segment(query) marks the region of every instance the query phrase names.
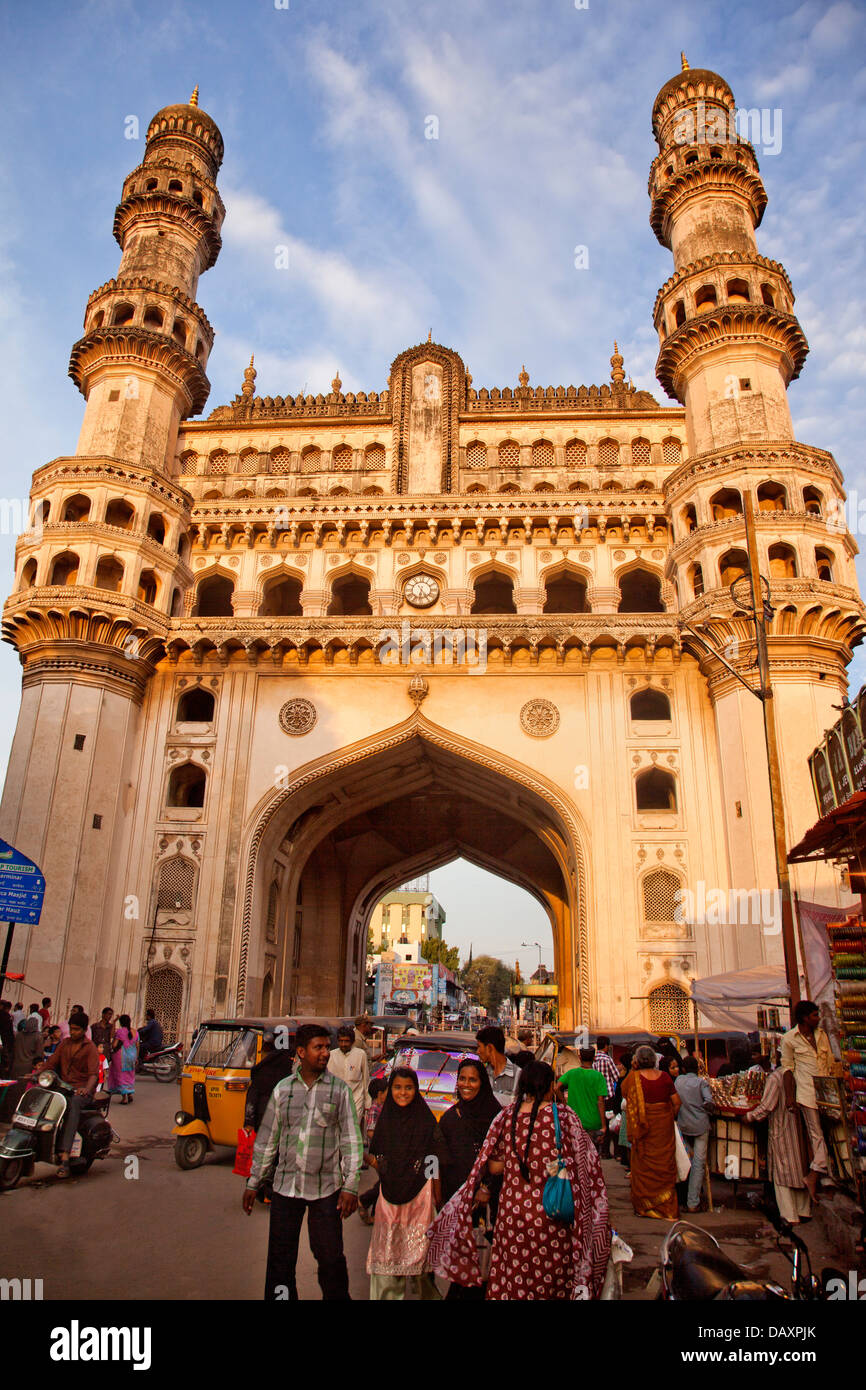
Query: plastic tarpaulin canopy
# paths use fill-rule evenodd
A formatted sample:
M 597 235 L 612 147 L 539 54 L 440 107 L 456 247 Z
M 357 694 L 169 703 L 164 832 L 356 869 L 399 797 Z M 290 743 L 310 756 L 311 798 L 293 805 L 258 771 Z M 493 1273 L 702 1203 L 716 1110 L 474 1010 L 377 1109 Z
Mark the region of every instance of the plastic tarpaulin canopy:
M 757 1008 L 759 1004 L 789 998 L 790 993 L 783 966 L 761 965 L 749 969 L 710 976 L 691 982 L 691 996 L 701 1014 L 718 1026 L 750 1032 L 757 1029 Z

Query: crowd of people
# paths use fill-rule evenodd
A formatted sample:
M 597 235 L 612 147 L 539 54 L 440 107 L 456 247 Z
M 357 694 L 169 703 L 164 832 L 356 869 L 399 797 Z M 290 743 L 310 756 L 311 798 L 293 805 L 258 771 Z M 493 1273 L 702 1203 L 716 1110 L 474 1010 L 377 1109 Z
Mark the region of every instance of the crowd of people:
M 152 1009 L 147 1010 L 144 1024 L 138 1030 L 133 1025 L 129 1014 L 116 1014 L 111 1007 L 102 1008 L 98 1022 L 92 1023 L 82 1004 L 74 1004 L 67 1017 L 52 1024 L 52 999 L 46 995 L 39 1004 L 31 1003 L 27 1009 L 21 1001 L 0 1000 L 0 1078 L 22 1080 L 31 1077 L 55 1056 L 62 1043 L 70 1038 L 74 1016 L 87 1018 L 82 1036 L 94 1045 L 98 1066 L 96 1084 L 128 1105 L 134 1102 L 136 1063 L 163 1046 L 163 1031 Z

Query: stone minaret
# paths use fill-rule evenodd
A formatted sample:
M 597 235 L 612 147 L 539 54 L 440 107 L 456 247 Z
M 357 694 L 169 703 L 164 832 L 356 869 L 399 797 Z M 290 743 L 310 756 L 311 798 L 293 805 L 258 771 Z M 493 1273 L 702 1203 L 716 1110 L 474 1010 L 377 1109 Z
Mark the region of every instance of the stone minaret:
M 135 805 L 139 709 L 171 624 L 193 579 L 188 564 L 191 497 L 174 479 L 177 430 L 184 417 L 201 412 L 210 391 L 205 368 L 214 333 L 195 299 L 199 275 L 217 260 L 224 209 L 215 182 L 224 147 L 214 121 L 199 108 L 197 89 L 187 104 L 164 107 L 149 125 L 143 162 L 125 181 L 113 228 L 123 254 L 117 275 L 89 297 L 83 336 L 73 347 L 69 372 L 87 401 L 77 452 L 44 465 L 34 475 L 31 495 L 34 523 L 17 543 L 15 590 L 4 608 L 3 635 L 18 648 L 23 669 L 21 706 L 0 813 L 0 834 L 47 868 L 47 897 L 38 929 L 17 931 L 12 968 L 26 967 L 28 980 L 54 997 L 57 1010 L 78 1001 L 97 1006 L 122 995 L 128 982 L 112 975 L 120 933 L 145 906 L 129 900 L 129 887 L 116 880 L 113 866 L 123 861 Z
M 745 675 L 755 679 L 752 628 L 737 612 L 728 587 L 747 565 L 743 498 L 751 491 L 755 510 L 761 572 L 769 579 L 774 613 L 769 642 L 790 846 L 816 818 L 806 757 L 834 718 L 847 687 L 845 670 L 866 614 L 856 588 L 854 539 L 836 521 L 844 495 L 841 473 L 830 453 L 795 441 L 786 388 L 802 368 L 809 347 L 793 310 L 794 293 L 783 265 L 759 254 L 754 234 L 768 202 L 753 146 L 736 134 L 734 96 L 725 79 L 708 70 L 690 70 L 683 55 L 682 71 L 664 85 L 653 104 L 652 127 L 660 150 L 650 171 L 651 224 L 660 242 L 673 252 L 674 272 L 658 293 L 653 317 L 661 341 L 656 373 L 667 392 L 685 405 L 689 458 L 666 480 L 666 495 L 675 534 L 667 568 L 685 615 Z M 761 707 L 720 664 L 695 645 L 714 705 L 730 875 L 730 887 L 771 889 L 776 882 Z M 727 932 L 729 969 L 780 958 L 778 941 L 756 929 L 718 929 Z M 837 885 L 831 870 L 823 870 L 817 892 L 835 902 Z M 811 874 L 804 895 L 815 892 Z

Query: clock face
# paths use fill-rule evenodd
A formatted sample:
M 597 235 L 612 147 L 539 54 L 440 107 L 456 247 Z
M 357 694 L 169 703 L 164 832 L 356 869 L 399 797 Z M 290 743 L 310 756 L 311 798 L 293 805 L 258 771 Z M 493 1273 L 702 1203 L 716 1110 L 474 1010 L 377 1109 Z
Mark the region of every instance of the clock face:
M 439 596 L 440 591 L 438 583 L 431 575 L 420 574 L 412 577 L 407 581 L 404 587 L 404 596 L 406 601 L 417 608 L 425 608 L 435 603 Z

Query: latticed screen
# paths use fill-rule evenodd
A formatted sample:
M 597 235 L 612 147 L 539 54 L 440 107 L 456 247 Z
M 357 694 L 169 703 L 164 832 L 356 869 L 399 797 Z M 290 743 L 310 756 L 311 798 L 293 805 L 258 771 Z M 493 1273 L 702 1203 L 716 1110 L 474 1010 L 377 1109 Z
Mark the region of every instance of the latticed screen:
M 157 894 L 157 908 L 162 909 L 181 909 L 190 910 L 192 906 L 195 881 L 195 865 L 180 856 L 176 856 L 162 865 L 160 870 Z
M 290 471 L 291 463 L 291 452 L 286 448 L 282 447 L 278 447 L 271 453 L 271 471 L 276 474 L 286 474 Z
M 168 1046 L 178 1041 L 179 1025 L 183 999 L 183 979 L 179 972 L 170 967 L 163 967 L 155 971 L 149 976 L 144 1009 L 153 1009 L 164 1034 L 164 1045 Z
M 485 445 L 481 441 L 476 441 L 471 443 L 467 446 L 466 455 L 467 466 L 476 469 L 481 469 L 486 467 L 487 463 L 487 450 Z
M 309 448 L 302 456 L 302 467 L 304 472 L 315 472 L 321 469 L 321 451 L 317 448 Z
M 650 1029 L 653 1033 L 662 1035 L 673 1032 L 679 1033 L 685 1031 L 691 1026 L 689 998 L 683 989 L 676 985 L 670 983 L 659 986 L 649 993 L 649 1019 Z
M 555 458 L 553 445 L 548 441 L 542 440 L 534 443 L 532 447 L 532 465 L 536 467 L 544 467 L 548 468 L 553 467 Z
M 210 473 L 215 475 L 226 474 L 228 470 L 229 460 L 229 456 L 227 452 L 223 450 L 217 450 L 210 456 L 209 469 Z
M 651 447 L 649 441 L 642 439 L 638 439 L 633 441 L 631 449 L 632 457 L 632 462 L 635 467 L 642 467 L 650 465 L 651 461 Z
M 195 451 L 187 450 L 181 456 L 181 473 L 184 475 L 193 475 L 196 473 L 198 457 Z
M 677 875 L 660 868 L 647 875 L 643 881 L 644 919 L 648 922 L 672 922 L 676 921 L 677 903 L 676 895 L 680 888 L 680 881 Z
M 244 451 L 240 456 L 239 461 L 239 471 L 243 474 L 255 474 L 258 470 L 258 452 L 252 449 Z
M 342 471 L 351 470 L 353 461 L 353 450 L 347 445 L 341 445 L 333 450 L 332 457 L 332 464 L 334 469 Z
M 609 439 L 605 439 L 600 442 L 599 447 L 599 463 L 601 467 L 609 467 L 617 465 L 619 460 L 619 445 L 615 440 Z
M 681 461 L 681 446 L 680 441 L 674 438 L 665 439 L 662 446 L 664 463 L 669 466 L 677 466 Z
M 498 458 L 500 467 L 509 468 L 515 468 L 519 466 L 520 460 L 520 449 L 518 444 L 514 441 L 506 441 L 499 445 L 498 454 Z
M 383 469 L 385 466 L 386 455 L 384 446 L 376 444 L 369 447 L 366 452 L 365 459 L 365 464 L 368 469 Z
M 580 440 L 571 440 L 566 444 L 565 455 L 566 465 L 569 467 L 581 467 L 586 465 L 586 444 Z

